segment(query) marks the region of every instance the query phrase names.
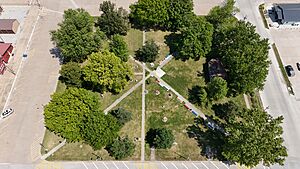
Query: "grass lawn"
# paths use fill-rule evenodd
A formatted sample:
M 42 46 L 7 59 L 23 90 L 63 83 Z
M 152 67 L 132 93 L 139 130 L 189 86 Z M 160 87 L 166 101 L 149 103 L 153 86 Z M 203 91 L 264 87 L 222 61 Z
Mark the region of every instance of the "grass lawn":
M 200 155 L 200 149 L 196 140 L 189 138 L 186 132 L 187 127 L 193 124 L 195 116 L 190 112 L 185 109 L 183 105 L 177 100 L 176 96 L 172 93 L 167 91 L 161 87 L 152 79 L 151 79 L 149 84 L 146 86 L 148 93 L 146 96 L 146 132 L 151 128 L 165 127 L 172 130 L 175 136 L 176 145 L 174 144 L 171 149 L 165 150 L 156 150 L 156 160 L 185 160 L 189 159 L 196 160 L 204 160 L 204 157 Z M 147 158 L 149 158 L 150 154 L 149 146 L 147 144 L 146 149 Z M 167 122 L 163 122 L 162 119 L 167 116 Z M 156 90 L 160 92 L 160 94 L 156 96 L 155 92 Z M 169 96 L 170 93 L 173 96 Z
M 126 33 L 128 34 L 124 37 L 126 42 L 127 42 L 129 50 L 129 54 L 133 56 L 134 56 L 136 50 L 138 50 L 141 46 L 142 48 L 143 39 L 143 35 L 142 31 L 135 29 L 131 29 Z
M 50 150 L 56 146 L 62 141 L 64 140 L 64 139 L 56 135 L 52 132 L 47 129 L 46 128 L 43 141 L 42 145 L 43 145 L 41 149 L 41 154 L 45 154 Z
M 80 142 L 74 143 L 68 143 L 60 149 L 47 159 L 51 161 L 62 160 L 96 160 L 97 156 L 104 160 L 113 160 L 113 158 L 109 156 L 108 152 L 104 148 L 100 150 L 94 151 L 92 147 L 84 143 Z M 141 87 L 139 87 L 119 104 L 116 108 L 121 107 L 127 110 L 132 112 L 133 116 L 131 121 L 125 124 L 122 128 L 120 132 L 120 136 L 128 136 L 133 141 L 135 137 L 140 138 L 141 134 Z M 43 145 L 50 145 L 46 148 L 55 146 L 53 142 L 58 142 L 59 137 L 52 133 L 47 130 L 44 140 Z M 123 160 L 140 160 L 140 149 L 141 149 L 139 141 L 135 142 L 136 146 L 136 150 L 133 156 Z
M 184 62 L 180 60 L 174 60 L 176 59 L 171 60 L 168 64 L 163 67 L 163 69 L 166 73 L 163 77 L 162 79 L 164 80 L 183 96 L 188 99 L 189 93 L 189 89 L 193 88 L 192 87 L 197 85 L 202 86 L 200 85 L 205 85 L 205 79 L 201 76 L 198 73 L 203 71 L 203 65 L 205 62 L 205 58 L 201 58 L 199 61 L 195 61 L 191 59 Z

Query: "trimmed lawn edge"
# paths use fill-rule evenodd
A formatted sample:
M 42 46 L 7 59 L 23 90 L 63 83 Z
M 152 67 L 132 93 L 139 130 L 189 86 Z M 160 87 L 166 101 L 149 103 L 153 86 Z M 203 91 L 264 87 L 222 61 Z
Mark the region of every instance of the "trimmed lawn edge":
M 288 92 L 293 95 L 294 95 L 294 93 L 291 82 L 290 82 L 286 72 L 282 61 L 278 50 L 274 42 L 272 45 L 272 48 L 274 52 L 278 63 L 284 79 L 287 86 Z

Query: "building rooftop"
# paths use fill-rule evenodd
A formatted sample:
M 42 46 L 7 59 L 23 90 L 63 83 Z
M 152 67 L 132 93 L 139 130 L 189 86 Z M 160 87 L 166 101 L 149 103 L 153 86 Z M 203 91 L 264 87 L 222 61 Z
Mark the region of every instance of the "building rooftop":
M 276 19 L 282 20 L 284 22 L 300 22 L 300 3 L 290 3 L 288 4 L 276 4 L 274 5 L 275 11 L 277 15 L 278 18 Z
M 7 50 L 8 50 L 11 45 L 11 43 L 0 43 L 0 56 L 3 56 Z
M 11 30 L 13 26 L 13 23 L 17 20 L 15 19 L 0 19 L 0 30 Z

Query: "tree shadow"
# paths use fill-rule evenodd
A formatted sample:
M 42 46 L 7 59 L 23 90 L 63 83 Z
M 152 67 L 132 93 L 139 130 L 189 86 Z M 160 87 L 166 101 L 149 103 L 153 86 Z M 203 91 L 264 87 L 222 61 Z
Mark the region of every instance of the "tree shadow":
M 179 60 L 185 61 L 189 59 L 190 58 L 184 58 L 179 55 L 178 50 L 180 46 L 178 46 L 180 38 L 180 34 L 176 33 L 170 33 L 172 34 L 166 35 L 164 36 L 165 42 L 170 49 L 170 54 L 171 52 L 173 56 L 176 60 L 181 59 Z
M 224 139 L 225 135 L 221 132 L 217 130 L 214 130 L 208 127 L 205 120 L 201 118 L 195 118 L 194 121 L 194 125 L 188 127 L 187 129 L 187 133 L 190 138 L 194 138 L 198 143 L 198 146 L 201 147 L 201 155 L 206 157 L 209 159 L 217 159 L 221 161 L 222 161 L 226 160 L 224 156 L 221 154 L 222 150 L 222 146 L 224 145 Z M 204 126 L 202 128 L 198 127 L 200 126 Z
M 150 129 L 149 130 L 146 134 L 145 140 L 146 142 L 147 143 L 151 146 L 149 147 L 154 147 L 154 140 L 156 136 L 157 130 L 152 128 Z
M 58 47 L 54 47 L 49 50 L 49 51 L 52 56 L 52 58 L 56 58 L 60 61 L 59 62 L 61 65 L 64 64 L 63 57 L 62 57 L 60 49 Z
M 221 104 L 214 104 L 212 107 L 212 109 L 217 117 L 226 121 L 228 121 L 228 118 L 230 114 L 234 114 L 236 112 L 240 111 L 242 108 L 236 103 L 232 101 L 229 101 L 229 102 Z
M 188 99 L 191 103 L 196 104 L 197 104 L 201 101 L 199 99 L 200 89 L 204 87 L 202 86 L 201 86 L 195 85 L 197 86 L 194 86 L 190 89 L 188 89 Z

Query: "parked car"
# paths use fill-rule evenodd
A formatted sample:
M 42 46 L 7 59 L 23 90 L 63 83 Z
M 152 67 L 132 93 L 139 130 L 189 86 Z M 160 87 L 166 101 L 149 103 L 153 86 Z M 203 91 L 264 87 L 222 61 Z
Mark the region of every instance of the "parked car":
M 300 71 L 300 62 L 297 62 L 296 65 L 298 70 Z
M 286 71 L 288 76 L 291 77 L 295 76 L 295 72 L 292 66 L 290 65 L 286 65 L 288 66 L 285 66 Z
M 7 109 L 3 112 L 1 114 L 1 118 L 5 118 L 12 114 L 14 111 L 12 108 L 8 108 L 10 109 Z

